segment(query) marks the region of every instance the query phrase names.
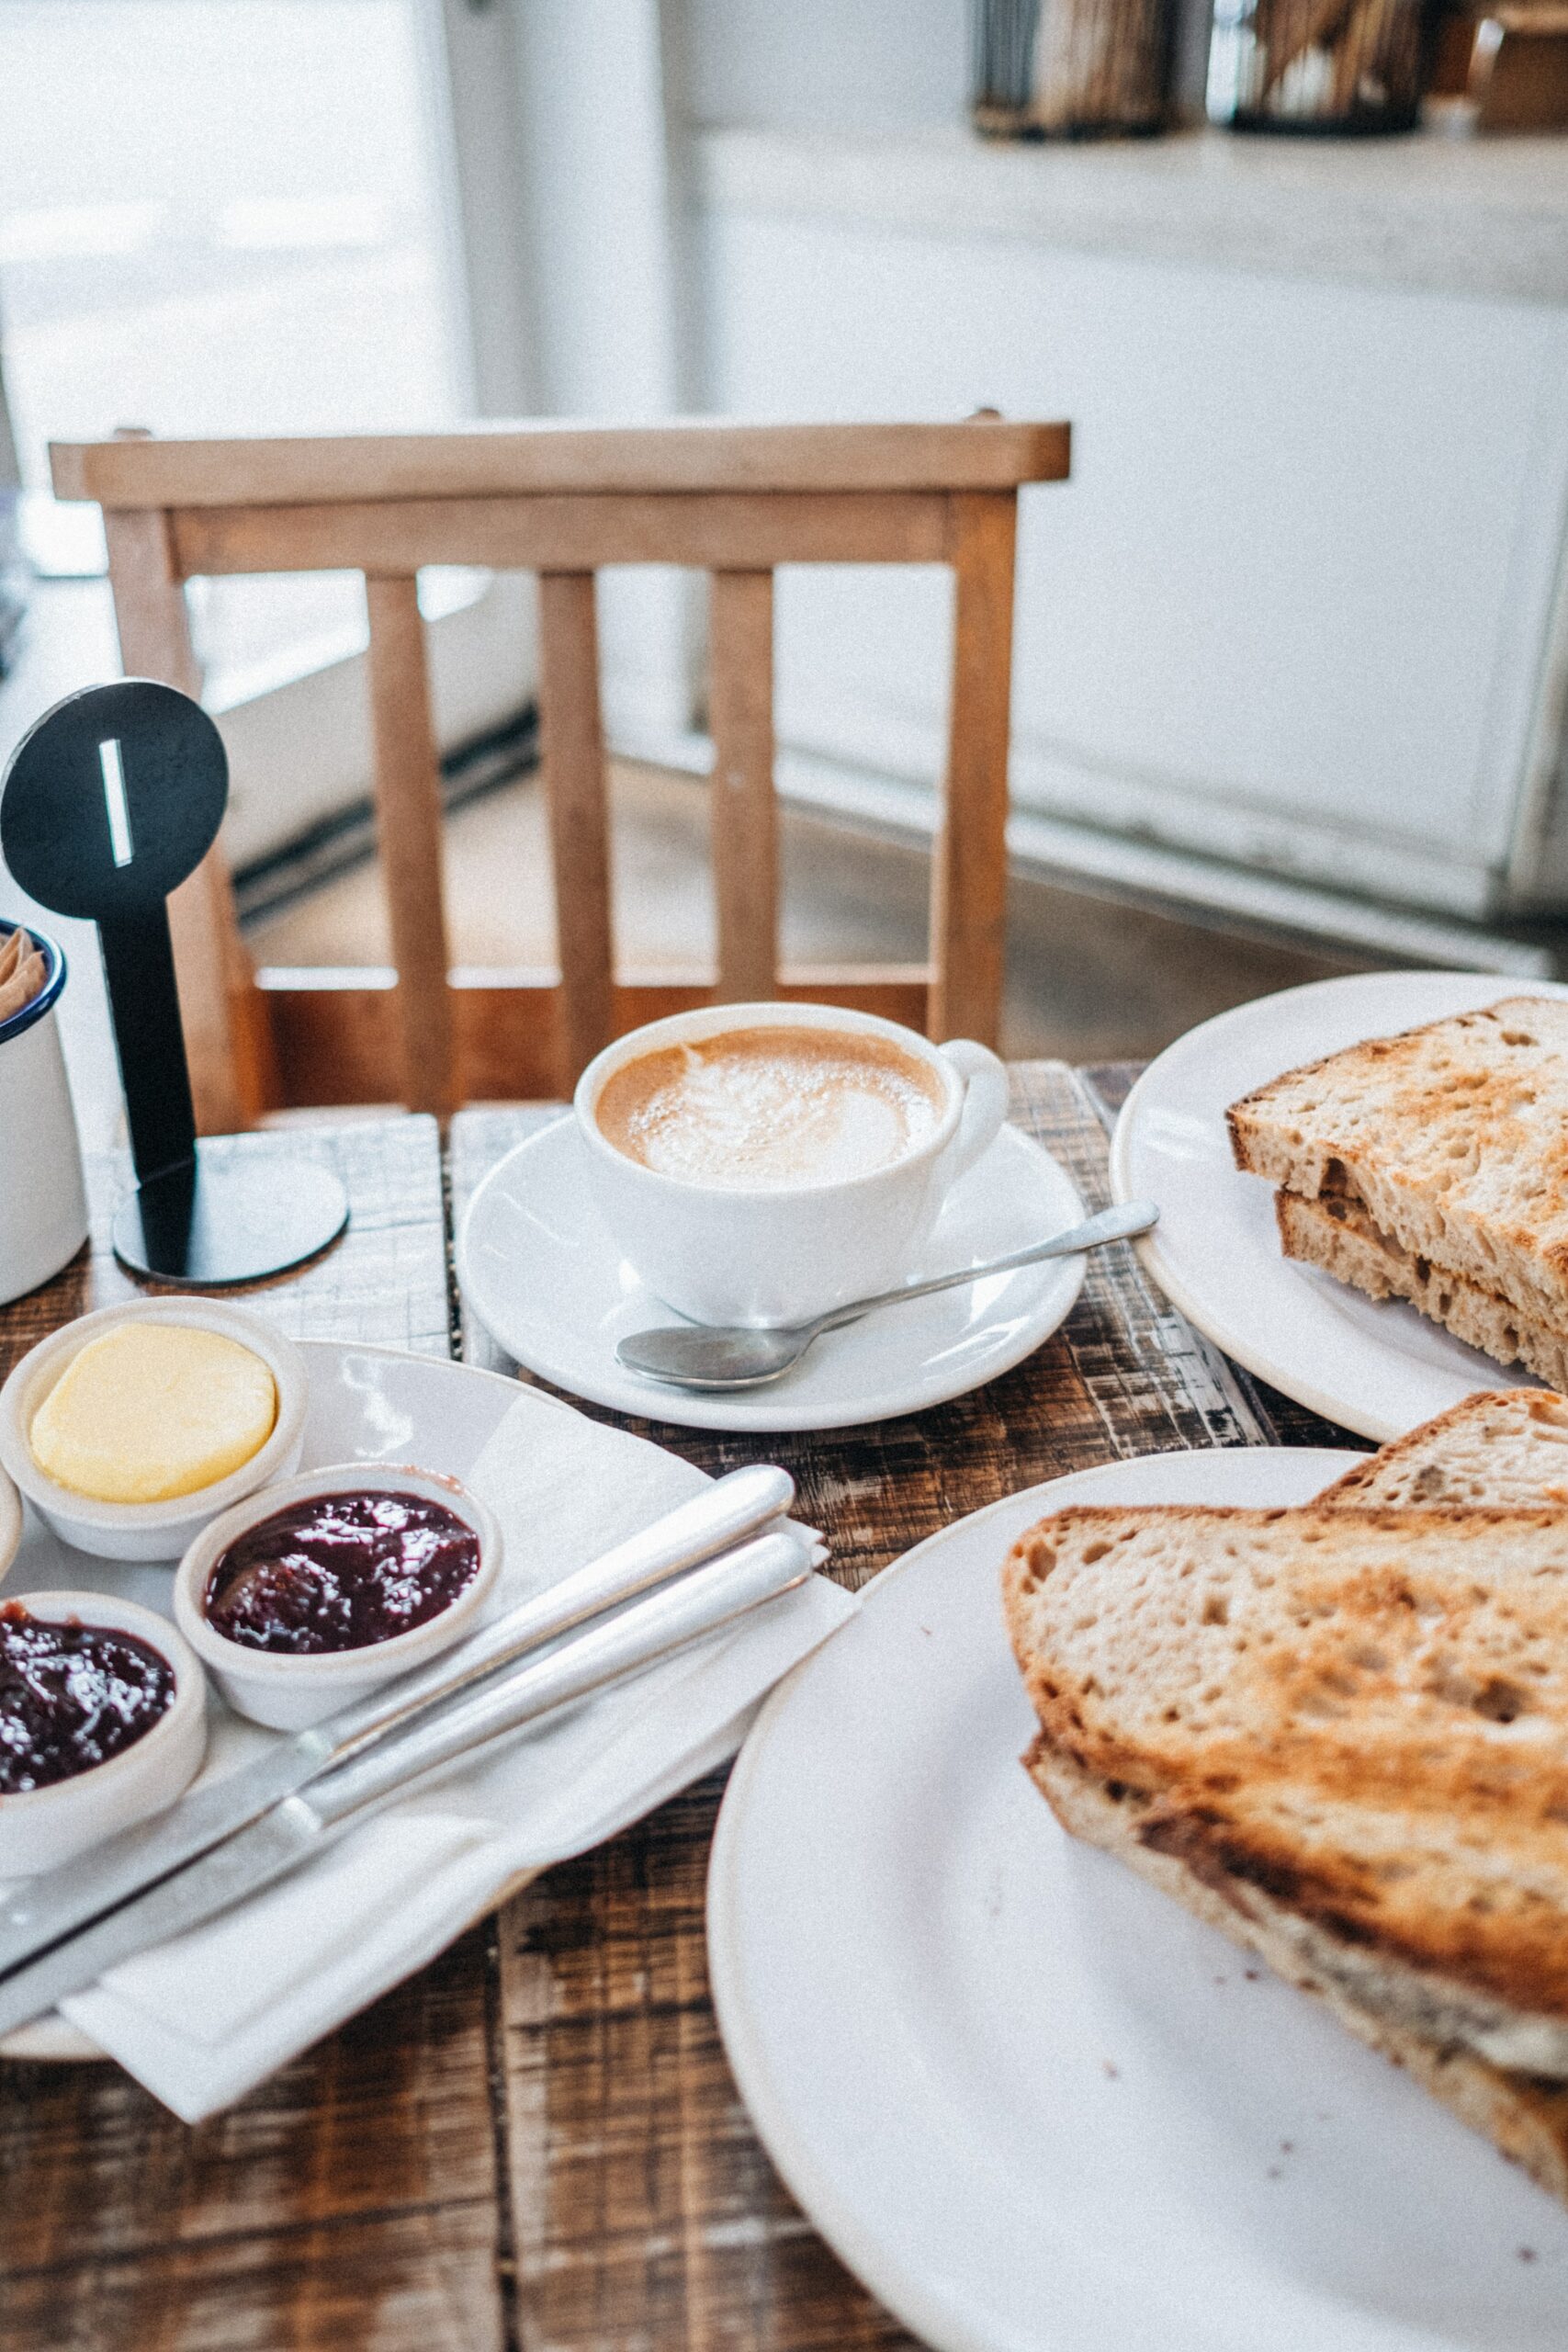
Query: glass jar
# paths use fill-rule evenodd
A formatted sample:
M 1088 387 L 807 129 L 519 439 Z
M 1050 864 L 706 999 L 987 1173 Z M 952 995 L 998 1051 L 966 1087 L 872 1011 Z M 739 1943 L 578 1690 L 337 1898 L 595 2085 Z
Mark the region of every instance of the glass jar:
M 1216 0 L 1209 63 L 1207 109 L 1211 120 L 1239 130 L 1348 134 L 1408 130 L 1416 126 L 1427 60 L 1429 8 L 1423 0 Z
M 988 135 L 1032 138 L 1152 134 L 1165 128 L 1168 116 L 1175 6 L 1172 0 L 972 0 L 972 113 L 976 128 Z

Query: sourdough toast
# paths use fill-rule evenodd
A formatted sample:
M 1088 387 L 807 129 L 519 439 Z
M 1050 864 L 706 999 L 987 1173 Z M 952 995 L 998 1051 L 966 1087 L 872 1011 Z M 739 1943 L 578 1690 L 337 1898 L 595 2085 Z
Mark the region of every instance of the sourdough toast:
M 1568 1001 L 1517 996 L 1388 1038 L 1370 1040 L 1277 1078 L 1233 1104 L 1226 1115 L 1235 1164 L 1304 1201 L 1340 1200 L 1364 1212 L 1368 1230 L 1392 1248 L 1506 1302 L 1532 1322 L 1568 1335 Z
M 1568 1589 L 1568 1511 L 1427 1507 L 1367 1510 L 1335 1488 L 1304 1511 L 1167 1508 L 1070 1510 L 1043 1521 L 1016 1544 L 1003 1571 L 1008 1629 L 1042 1726 L 1023 1762 L 1066 1829 L 1103 1848 L 1327 2005 L 1350 2030 L 1411 2075 L 1551 2193 L 1568 2202 L 1568 1969 L 1559 1958 L 1568 1894 L 1568 1668 L 1559 1664 Z M 1519 1482 L 1535 1477 L 1568 1404 L 1518 1393 L 1470 1400 L 1342 1481 L 1404 1494 L 1433 1463 L 1467 1482 L 1500 1431 Z M 1529 1402 L 1555 1407 L 1543 1421 L 1528 1422 Z
M 1080 1774 L 1122 1809 L 1141 1849 L 1164 1855 L 1294 1948 L 1302 1963 L 1382 2022 L 1511 2069 L 1568 2080 L 1568 1513 L 1556 1510 L 1319 1510 L 1289 1512 L 1169 1508 L 1068 1510 L 1043 1521 L 1016 1544 L 1003 1573 L 1008 1628 L 1041 1729 L 1030 1769 Z

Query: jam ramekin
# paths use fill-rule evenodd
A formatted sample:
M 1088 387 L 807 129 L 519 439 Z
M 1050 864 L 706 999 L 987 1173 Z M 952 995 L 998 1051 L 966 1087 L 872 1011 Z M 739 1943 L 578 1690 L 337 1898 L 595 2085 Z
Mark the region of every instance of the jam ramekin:
M 200 1768 L 206 1747 L 206 1684 L 202 1667 L 190 1646 L 168 1620 L 138 1604 L 99 1592 L 43 1590 L 14 1596 L 31 1617 L 50 1623 L 71 1621 L 129 1634 L 161 1653 L 175 1672 L 175 1692 L 163 1714 L 140 1738 L 107 1760 L 39 1789 L 0 1795 L 0 1878 L 25 1876 L 62 1866 L 100 1841 L 169 1806 L 183 1793 Z
M 178 1565 L 174 1586 L 175 1616 L 180 1630 L 212 1673 L 226 1700 L 238 1712 L 269 1727 L 299 1731 L 452 1646 L 475 1626 L 501 1571 L 504 1547 L 500 1528 L 488 1508 L 456 1478 L 407 1465 L 363 1463 L 337 1464 L 297 1476 L 245 1498 L 198 1533 Z M 220 1555 L 252 1527 L 291 1506 L 332 1494 L 406 1493 L 444 1505 L 475 1533 L 479 1555 L 475 1576 L 440 1613 L 404 1633 L 355 1648 L 298 1655 L 255 1649 L 231 1640 L 211 1623 L 203 1606 L 208 1579 Z

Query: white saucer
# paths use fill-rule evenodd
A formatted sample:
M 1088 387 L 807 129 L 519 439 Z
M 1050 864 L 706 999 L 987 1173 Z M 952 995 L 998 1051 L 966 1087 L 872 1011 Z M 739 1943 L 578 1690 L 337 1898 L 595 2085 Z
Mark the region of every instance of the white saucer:
M 1269 1184 L 1234 1167 L 1224 1118 L 1227 1104 L 1278 1075 L 1359 1042 L 1518 995 L 1568 998 L 1561 983 L 1441 972 L 1393 972 L 1337 978 L 1282 992 L 1243 1005 L 1189 1032 L 1150 1065 L 1123 1106 L 1112 1143 L 1110 1177 L 1116 1200 L 1151 1197 L 1160 1205 L 1159 1226 L 1136 1246 L 1150 1274 L 1181 1314 L 1235 1361 L 1312 1409 L 1381 1442 L 1397 1437 L 1476 1390 L 1531 1383 L 1532 1375 L 1473 1351 L 1401 1301 L 1379 1302 L 1281 1253 Z
M 998 1569 L 1013 1539 L 1043 1512 L 1071 1503 L 1299 1504 L 1362 1456 L 1238 1447 L 1119 1462 L 998 1502 L 926 1542 L 874 1580 L 857 1616 L 782 1684 L 761 1713 L 728 1784 L 713 1847 L 707 1905 L 711 1984 L 725 2045 L 751 2118 L 792 2192 L 843 2260 L 921 2341 L 947 2352 L 1558 2352 L 1568 2340 L 1568 2214 L 1403 2073 L 1355 2040 L 1322 2007 L 1106 1854 L 1068 1838 L 1019 1765 L 1034 1724 L 1002 1626 Z
M 457 1273 L 469 1305 L 514 1361 L 565 1390 L 615 1410 L 694 1428 L 760 1431 L 808 1430 L 867 1423 L 920 1410 L 967 1392 L 1021 1363 L 1063 1321 L 1076 1300 L 1084 1275 L 1082 1257 L 1049 1262 L 877 1313 L 819 1341 L 791 1374 L 763 1391 L 726 1396 L 693 1394 L 626 1373 L 614 1356 L 618 1339 L 638 1329 L 677 1319 L 621 1258 L 581 1180 L 580 1139 L 570 1114 L 515 1148 L 490 1172 L 470 1204 L 457 1245 Z M 1085 1213 L 1075 1186 L 1048 1153 L 1016 1128 L 1007 1127 L 950 1194 L 931 1236 L 908 1270 L 909 1280 L 1007 1254 L 1081 1220 Z

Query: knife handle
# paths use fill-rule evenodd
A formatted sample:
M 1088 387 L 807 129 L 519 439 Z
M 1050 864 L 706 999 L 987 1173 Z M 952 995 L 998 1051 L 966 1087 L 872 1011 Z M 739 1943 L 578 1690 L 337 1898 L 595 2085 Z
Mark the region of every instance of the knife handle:
M 314 1727 L 335 1766 L 437 1699 L 455 1696 L 489 1679 L 500 1668 L 706 1559 L 727 1551 L 788 1512 L 795 1493 L 790 1474 L 776 1465 L 756 1464 L 728 1474 L 652 1524 L 481 1629 L 462 1645 L 379 1690 Z
M 491 1744 L 515 1735 L 542 1717 L 634 1675 L 803 1582 L 810 1571 L 809 1545 L 800 1533 L 783 1529 L 754 1539 L 630 1606 L 610 1622 L 580 1634 L 558 1650 L 431 1713 L 427 1717 L 314 1781 L 299 1797 L 325 1826 L 341 1826 L 349 1817 L 408 1793 L 411 1785 L 455 1764 L 471 1765 Z

